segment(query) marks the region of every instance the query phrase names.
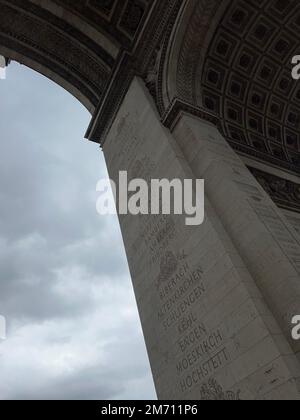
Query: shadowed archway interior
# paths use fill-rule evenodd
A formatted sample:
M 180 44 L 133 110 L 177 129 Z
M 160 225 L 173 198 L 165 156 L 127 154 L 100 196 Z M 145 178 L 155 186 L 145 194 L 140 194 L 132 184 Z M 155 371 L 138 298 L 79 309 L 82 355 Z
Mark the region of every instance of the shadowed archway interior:
M 299 136 L 300 120 L 300 86 L 291 77 L 292 64 L 290 59 L 299 53 L 300 41 L 300 5 L 298 1 L 255 1 L 245 2 L 241 0 L 232 2 L 223 16 L 208 48 L 202 76 L 202 95 L 204 107 L 220 116 L 223 132 L 230 143 L 239 152 L 253 156 L 299 174 L 300 170 L 300 140 Z
M 101 98 L 114 69 L 120 52 L 131 49 L 136 41 L 137 32 L 146 16 L 146 12 L 149 6 L 148 0 L 140 0 L 134 4 L 122 1 L 54 1 L 50 0 L 36 1 L 13 0 L 0 2 L 0 53 L 5 56 L 16 60 L 42 73 L 68 90 L 75 96 L 93 113 Z
M 292 57 L 299 54 L 300 40 L 300 6 L 297 0 L 232 1 L 220 0 L 200 1 L 190 0 L 186 5 L 177 23 L 177 29 L 169 41 L 169 47 L 160 68 L 160 77 L 163 81 L 162 87 L 157 87 L 156 95 L 160 112 L 169 127 L 180 111 L 185 109 L 216 124 L 230 145 L 243 158 L 254 175 L 272 198 L 280 207 L 300 211 L 300 191 L 298 178 L 300 173 L 300 84 L 292 78 Z

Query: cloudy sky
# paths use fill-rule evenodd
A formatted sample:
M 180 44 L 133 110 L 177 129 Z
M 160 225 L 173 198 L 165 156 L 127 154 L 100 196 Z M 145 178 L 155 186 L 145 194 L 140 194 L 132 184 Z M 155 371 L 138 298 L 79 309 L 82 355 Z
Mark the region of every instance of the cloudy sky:
M 0 342 L 0 399 L 147 399 L 156 398 L 121 238 L 118 222 L 114 216 L 99 216 L 95 209 L 97 196 L 95 189 L 98 179 L 106 175 L 105 164 L 99 147 L 83 139 L 90 117 L 86 110 L 70 95 L 50 81 L 25 67 L 13 63 L 8 67 L 7 81 L 0 80 L 0 158 L 0 314 L 6 317 L 8 325 L 7 340 Z

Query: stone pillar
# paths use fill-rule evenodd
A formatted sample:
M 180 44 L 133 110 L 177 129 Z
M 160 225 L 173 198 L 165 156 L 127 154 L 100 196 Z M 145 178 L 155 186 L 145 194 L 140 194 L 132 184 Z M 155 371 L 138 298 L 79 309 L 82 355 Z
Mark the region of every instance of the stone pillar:
M 162 399 L 298 399 L 300 370 L 298 361 L 279 324 L 274 315 L 288 306 L 270 301 L 273 291 L 264 297 L 267 280 L 260 280 L 258 271 L 265 272 L 263 261 L 275 257 L 277 269 L 282 273 L 288 261 L 283 261 L 283 268 L 279 268 L 284 252 L 278 256 L 277 241 L 270 232 L 273 226 L 263 223 L 265 195 L 253 180 L 245 183 L 246 169 L 230 150 L 214 128 L 192 118 L 184 117 L 178 122 L 173 135 L 161 125 L 155 106 L 141 80 L 134 79 L 108 135 L 104 150 L 110 177 L 117 180 L 119 171 L 128 170 L 129 178 L 166 179 L 206 178 L 205 222 L 200 226 L 185 226 L 185 215 L 138 216 L 130 215 L 120 216 L 120 222 L 137 302 L 158 396 Z M 244 256 L 255 252 L 252 241 L 253 236 L 258 240 L 263 239 L 265 258 L 257 256 L 258 262 Z M 290 261 L 288 275 L 283 277 L 296 291 L 294 266 Z M 256 236 L 252 230 L 248 235 L 243 232 L 250 225 L 258 229 Z M 220 155 L 224 161 L 219 168 L 217 159 Z M 248 194 L 259 198 L 249 202 Z M 242 207 L 247 202 L 247 213 Z M 280 277 L 274 273 L 275 282 Z M 232 205 L 236 212 L 230 211 Z M 276 247 L 271 246 L 276 240 Z M 280 324 L 287 324 L 287 319 Z
M 298 235 L 291 226 L 281 210 L 276 206 L 214 126 L 196 117 L 182 114 L 174 130 L 174 135 L 195 176 L 199 178 L 204 178 L 206 182 L 206 192 L 221 221 L 264 297 L 269 307 L 281 326 L 295 353 L 300 357 L 300 341 L 292 340 L 291 331 L 292 327 L 291 322 L 293 316 L 300 314 L 300 244 Z

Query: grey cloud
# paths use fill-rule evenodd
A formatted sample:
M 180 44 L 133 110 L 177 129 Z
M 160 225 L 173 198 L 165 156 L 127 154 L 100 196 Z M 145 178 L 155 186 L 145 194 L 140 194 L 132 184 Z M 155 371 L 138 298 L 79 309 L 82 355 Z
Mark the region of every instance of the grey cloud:
M 154 398 L 155 394 L 141 331 L 119 228 L 116 218 L 103 218 L 96 214 L 96 182 L 107 173 L 99 147 L 82 139 L 90 117 L 80 104 L 51 82 L 14 63 L 8 67 L 7 81 L 0 81 L 0 160 L 0 314 L 6 315 L 8 322 L 8 339 L 0 345 L 0 398 L 15 399 L 73 399 Z

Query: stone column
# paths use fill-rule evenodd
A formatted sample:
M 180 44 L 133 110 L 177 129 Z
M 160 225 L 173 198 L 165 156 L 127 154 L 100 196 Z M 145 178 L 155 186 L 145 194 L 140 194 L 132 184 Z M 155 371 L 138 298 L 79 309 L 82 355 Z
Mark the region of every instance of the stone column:
M 273 315 L 283 309 L 278 302 L 269 302 L 272 291 L 265 297 L 265 281 L 259 279 L 258 271 L 266 272 L 262 262 L 275 256 L 276 266 L 281 273 L 287 263 L 286 258 L 281 269 L 277 247 L 273 248 L 263 237 L 264 259 L 257 254 L 258 262 L 245 258 L 245 253 L 256 254 L 250 238 L 260 239 L 261 234 L 275 241 L 269 230 L 273 227 L 263 223 L 260 219 L 265 217 L 264 202 L 256 199 L 248 203 L 248 197 L 254 185 L 259 199 L 268 200 L 253 179 L 251 183 L 243 181 L 248 171 L 230 150 L 214 128 L 190 117 L 183 117 L 178 123 L 173 135 L 161 125 L 155 106 L 142 81 L 134 79 L 108 135 L 104 150 L 110 177 L 117 180 L 119 171 L 128 171 L 129 178 L 160 179 L 182 179 L 205 178 L 207 191 L 205 207 L 205 222 L 199 226 L 185 226 L 185 215 L 136 216 L 132 215 L 120 215 L 120 222 L 141 320 L 158 396 L 163 399 L 298 399 L 300 370 L 299 363 L 278 322 Z M 248 237 L 244 232 L 245 217 L 250 216 L 245 228 L 251 223 L 259 223 L 257 236 L 251 231 Z M 295 293 L 295 272 L 291 270 L 284 280 L 291 282 Z M 217 158 L 221 155 L 224 161 L 219 168 Z M 247 213 L 243 209 L 243 202 L 247 203 Z M 289 270 L 294 268 L 290 261 Z M 275 273 L 275 281 L 280 277 Z M 235 213 L 230 210 L 234 205 Z M 235 177 L 239 177 L 237 186 Z M 287 319 L 280 324 L 287 324 Z
M 197 117 L 182 115 L 179 120 L 174 130 L 174 135 L 195 176 L 199 178 L 204 178 L 206 182 L 206 192 L 221 221 L 265 299 L 269 307 L 279 323 L 296 354 L 300 357 L 300 341 L 292 340 L 291 331 L 292 327 L 291 322 L 293 316 L 300 314 L 300 246 L 299 237 L 281 211 L 273 202 L 248 170 L 241 160 L 231 148 L 215 127 Z

